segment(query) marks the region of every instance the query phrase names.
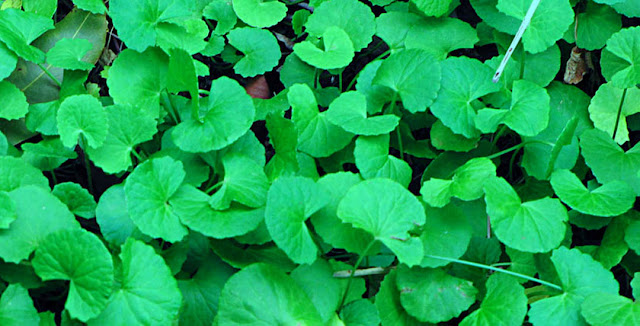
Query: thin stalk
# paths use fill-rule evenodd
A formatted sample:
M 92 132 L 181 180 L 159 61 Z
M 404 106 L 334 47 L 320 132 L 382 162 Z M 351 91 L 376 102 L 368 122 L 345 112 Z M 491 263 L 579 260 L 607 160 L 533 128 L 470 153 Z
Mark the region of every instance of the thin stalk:
M 338 75 L 338 83 L 339 83 L 338 87 L 341 93 L 343 90 L 343 71 L 342 69 Z
M 519 152 L 521 148 L 517 148 L 513 153 L 510 160 L 509 167 L 508 175 L 511 180 L 512 178 L 513 173 L 513 168 L 515 161 L 516 156 L 518 152 Z
M 82 148 L 84 159 L 84 163 L 87 175 L 88 190 L 90 194 L 94 194 L 92 177 L 90 161 L 87 154 L 86 149 L 86 140 L 84 136 L 85 135 L 80 135 L 80 147 Z
M 339 306 L 338 305 L 339 309 L 341 309 L 345 301 L 355 274 L 358 268 L 362 261 L 374 244 L 375 244 L 376 240 L 374 238 L 367 246 L 364 251 L 362 255 L 360 255 L 354 266 L 353 270 L 351 270 L 350 276 L 349 276 L 346 287 Z
M 487 156 L 487 158 L 492 159 L 508 153 L 512 151 L 517 150 L 526 145 L 532 143 L 540 143 L 553 146 L 555 144 L 546 141 L 534 140 L 528 140 L 530 141 L 523 142 L 519 144 L 499 152 L 495 153 L 491 155 Z
M 200 94 L 209 95 L 210 93 L 211 92 L 206 90 L 200 89 L 198 89 L 198 93 Z
M 223 185 L 224 183 L 224 181 L 221 181 L 217 183 L 210 187 L 205 191 L 207 194 L 219 187 Z
M 501 125 L 499 130 L 498 131 L 495 135 L 493 140 L 492 141 L 492 145 L 495 145 L 500 137 L 503 135 L 506 130 L 506 125 Z
M 320 70 L 316 68 L 314 74 L 314 88 L 318 88 L 318 87 L 320 84 Z
M 400 125 L 398 125 L 397 129 L 396 127 L 396 132 L 398 140 L 398 148 L 400 152 L 400 156 L 401 160 L 404 160 L 404 152 L 402 138 L 400 130 Z M 395 91 L 393 97 L 392 95 L 392 100 L 389 108 L 389 112 L 394 113 L 395 108 L 395 104 L 397 100 L 397 94 Z
M 627 91 L 627 89 L 626 87 L 623 91 L 622 96 L 620 101 L 618 110 L 612 138 L 615 140 L 618 128 L 619 122 L 621 115 L 621 113 L 626 95 Z
M 482 264 L 463 260 L 453 259 L 454 258 L 436 256 L 427 254 L 425 257 L 447 261 L 451 262 L 470 266 L 490 270 L 506 274 L 524 279 L 541 284 L 546 286 L 557 290 L 562 291 L 561 287 L 555 284 L 522 274 L 487 265 Z
M 529 25 L 532 17 L 536 10 L 541 0 L 533 0 L 523 20 L 506 53 L 496 72 L 493 77 L 492 81 L 497 84 L 503 71 L 510 58 L 513 53 L 526 29 Z
M 161 98 L 164 106 L 168 113 L 171 118 L 176 125 L 180 122 L 177 116 L 176 112 L 174 112 L 174 108 L 169 95 L 167 91 L 165 89 L 165 91 L 161 93 Z
M 140 156 L 139 152 L 138 154 L 135 150 L 132 150 L 131 152 L 136 159 L 137 159 L 138 163 L 142 162 L 143 161 L 145 160 Z
M 54 170 L 51 170 L 51 174 L 53 183 L 55 186 L 58 182 L 57 181 L 57 178 Z
M 60 81 L 48 71 L 48 69 L 42 65 L 43 64 L 37 63 L 38 67 L 40 67 L 46 75 L 50 78 L 60 87 L 62 87 L 62 85 Z

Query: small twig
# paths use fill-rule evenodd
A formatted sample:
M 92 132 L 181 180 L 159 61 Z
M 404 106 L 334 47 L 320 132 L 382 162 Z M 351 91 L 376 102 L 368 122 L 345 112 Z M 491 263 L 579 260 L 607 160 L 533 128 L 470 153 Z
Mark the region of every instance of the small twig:
M 334 272 L 333 277 L 338 278 L 347 278 L 351 277 L 352 271 L 354 277 L 366 276 L 371 275 L 377 275 L 386 273 L 388 269 L 380 267 L 371 267 L 373 268 L 358 269 L 354 272 L 351 270 L 343 270 Z M 396 267 L 392 267 L 390 268 L 394 268 Z

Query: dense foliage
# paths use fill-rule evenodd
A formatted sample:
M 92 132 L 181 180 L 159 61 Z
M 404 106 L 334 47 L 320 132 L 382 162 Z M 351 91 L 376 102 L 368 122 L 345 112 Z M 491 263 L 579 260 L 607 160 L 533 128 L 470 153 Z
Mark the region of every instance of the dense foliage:
M 469 325 L 638 325 L 640 306 L 632 300 L 640 295 L 640 216 L 636 202 L 640 188 L 640 0 L 541 0 L 517 48 L 509 48 L 532 0 L 110 0 L 0 0 L 0 325 L 417 325 L 441 323 Z M 497 82 L 491 81 L 506 52 L 512 55 Z

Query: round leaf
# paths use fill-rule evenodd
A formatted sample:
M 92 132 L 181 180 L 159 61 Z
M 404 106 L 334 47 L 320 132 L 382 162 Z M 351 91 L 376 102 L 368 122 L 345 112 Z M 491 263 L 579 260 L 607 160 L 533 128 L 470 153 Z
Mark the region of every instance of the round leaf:
M 264 206 L 266 202 L 266 198 L 269 187 L 269 182 L 262 167 L 250 158 L 244 155 L 235 153 L 229 153 L 222 158 L 222 162 L 224 169 L 224 178 L 221 180 L 222 186 L 213 196 L 215 201 L 219 202 L 216 208 L 227 209 L 232 200 L 249 207 L 256 208 Z
M 451 197 L 456 197 L 466 201 L 470 201 L 480 198 L 483 194 L 483 188 L 484 181 L 496 175 L 496 167 L 490 159 L 483 157 L 468 160 L 464 165 L 457 168 L 454 172 L 450 180 L 445 180 L 432 178 L 424 182 L 420 192 L 424 201 L 430 205 L 436 207 L 442 207 L 448 204 Z
M 599 87 L 592 99 L 588 109 L 590 117 L 593 122 L 595 127 L 606 132 L 612 137 L 614 129 L 617 129 L 615 139 L 618 144 L 623 144 L 629 140 L 629 135 L 627 123 L 627 117 L 640 112 L 640 89 L 634 87 L 626 90 L 623 103 L 622 100 L 623 90 L 614 86 L 613 83 L 605 83 Z M 618 113 L 622 101 L 622 108 L 619 116 Z
M 229 44 L 244 54 L 244 57 L 234 65 L 234 71 L 244 77 L 252 77 L 266 72 L 271 70 L 277 65 L 281 55 L 280 49 L 277 40 L 269 31 L 256 28 L 236 28 L 228 33 L 227 37 Z M 275 3 L 282 4 L 278 2 L 268 2 L 263 4 Z M 238 1 L 234 1 L 234 4 Z
M 27 114 L 29 105 L 25 96 L 24 93 L 13 84 L 7 81 L 0 81 L 0 102 L 3 103 L 0 109 L 0 118 L 11 120 L 22 118 Z
M 40 318 L 31 298 L 27 290 L 18 284 L 10 284 L 5 289 L 0 300 L 0 324 L 8 326 L 35 325 L 41 324 Z
M 347 131 L 356 134 L 369 136 L 389 133 L 395 129 L 400 119 L 394 115 L 386 115 L 367 117 L 367 101 L 365 96 L 358 92 L 351 91 L 343 93 L 330 104 L 329 108 L 326 112 L 327 118 L 330 122 L 341 127 Z
M 38 170 L 21 159 L 9 156 L 0 156 L 0 191 L 4 191 L 8 192 L 23 186 L 32 185 L 49 190 L 49 183 L 40 170 Z
M 264 208 L 252 209 L 248 209 L 235 204 L 225 210 L 215 210 L 210 204 L 211 198 L 206 194 L 192 186 L 188 185 L 183 185 L 172 197 L 170 202 L 182 222 L 191 229 L 214 238 L 227 238 L 242 235 L 257 228 L 259 223 L 264 220 Z
M 236 81 L 226 77 L 221 77 L 212 82 L 209 97 L 201 98 L 200 117 L 188 117 L 176 126 L 172 134 L 175 144 L 181 149 L 188 152 L 205 152 L 221 149 L 229 145 L 246 133 L 253 122 L 255 114 L 254 105 L 246 91 Z
M 367 46 L 372 40 L 375 30 L 374 16 L 369 6 L 357 0 L 342 0 L 340 1 L 324 1 L 316 8 L 308 19 L 305 25 L 306 31 L 309 35 L 317 37 L 324 35 L 327 30 L 335 26 L 345 31 L 352 42 L 354 51 L 359 51 Z
M 63 182 L 55 185 L 53 189 L 52 194 L 65 203 L 71 212 L 76 215 L 88 219 L 95 217 L 96 202 L 92 195 L 84 188 L 77 183 L 69 182 Z
M 114 269 L 111 255 L 97 236 L 92 233 L 82 230 L 61 230 L 47 236 L 37 249 L 32 262 L 36 274 L 44 281 L 57 279 L 70 280 L 69 292 L 66 302 L 65 307 L 71 316 L 84 322 L 98 315 L 104 308 L 111 293 L 114 280 Z
M 170 242 L 178 242 L 189 232 L 181 223 L 173 208 L 168 203 L 172 195 L 177 191 L 185 176 L 182 163 L 176 161 L 169 157 L 163 157 L 146 161 L 136 167 L 126 180 L 125 189 L 127 206 L 131 219 L 141 232 L 155 238 L 161 238 Z
M 281 21 L 286 16 L 287 8 L 285 4 L 279 1 L 259 0 L 236 0 L 232 2 L 234 10 L 238 17 L 247 24 L 254 27 L 269 27 L 274 25 Z
M 48 139 L 45 139 L 37 143 L 26 143 L 22 144 L 23 156 L 21 158 L 33 166 L 43 171 L 51 171 L 59 167 L 68 160 L 77 158 L 77 154 L 73 148 L 69 148 L 64 146 L 59 138 L 52 138 Z
M 126 239 L 130 237 L 135 238 L 139 238 L 141 234 L 129 216 L 129 213 L 127 209 L 125 193 L 123 184 L 117 184 L 109 188 L 101 195 L 96 208 L 96 221 L 100 227 L 100 231 L 106 241 L 115 245 L 120 246 L 125 243 Z
M 381 284 L 380 289 L 375 298 L 375 304 L 381 317 L 382 325 L 395 325 L 418 326 L 422 326 L 426 324 L 420 322 L 406 312 L 402 306 L 400 300 L 400 293 L 396 285 L 397 277 L 397 273 L 395 270 L 391 270 L 389 274 L 387 274 Z
M 354 56 L 354 48 L 351 40 L 345 31 L 338 27 L 328 27 L 322 35 L 323 46 L 320 48 L 309 40 L 295 44 L 293 48 L 295 54 L 303 61 L 314 67 L 327 70 L 346 67 L 352 60 Z
M 18 60 L 18 56 L 5 45 L 4 43 L 0 42 L 0 81 L 8 77 L 16 67 Z
M 500 273 L 495 273 L 489 277 L 486 283 L 487 292 L 480 305 L 480 308 L 464 318 L 460 324 L 461 326 L 484 325 L 522 325 L 527 311 L 527 297 L 522 286 L 518 283 L 516 279 Z
M 606 41 L 616 32 L 620 30 L 622 26 L 621 16 L 615 12 L 613 8 L 609 6 L 597 4 L 593 2 L 587 2 L 585 11 L 579 14 L 576 19 L 579 23 L 577 27 L 577 40 L 573 40 L 573 34 L 575 29 L 574 24 L 570 27 L 565 35 L 565 40 L 568 33 L 568 43 L 575 42 L 578 47 L 589 51 L 600 49 L 605 46 Z
M 580 137 L 580 145 L 585 162 L 591 169 L 593 174 L 597 179 L 599 183 L 604 184 L 617 180 L 625 182 L 631 186 L 634 190 L 636 195 L 640 195 L 640 177 L 637 173 L 640 167 L 640 142 L 626 152 L 621 148 L 605 132 L 595 129 L 584 131 Z
M 295 324 L 314 325 L 322 325 L 322 319 L 313 304 L 301 288 L 287 275 L 275 266 L 259 263 L 248 266 L 232 276 L 225 285 L 220 296 L 219 310 L 217 318 L 218 323 L 225 325 L 235 325 L 258 324 L 263 323 L 273 325 Z
M 431 106 L 438 93 L 442 76 L 439 62 L 433 56 L 422 50 L 415 49 L 396 52 L 392 54 L 381 63 L 372 82 L 373 85 L 379 85 L 388 87 L 397 93 L 402 101 L 404 108 L 413 113 L 425 111 L 427 107 Z
M 130 105 L 125 104 L 110 106 L 105 108 L 108 119 L 108 134 L 102 146 L 95 148 L 87 148 L 86 150 L 94 164 L 107 173 L 117 173 L 128 169 L 132 165 L 131 154 L 137 144 L 153 139 L 152 138 L 156 131 L 156 121 L 153 115 L 147 111 Z
M 436 323 L 447 321 L 459 315 L 474 303 L 477 290 L 473 287 L 472 282 L 449 275 L 443 269 L 426 269 L 414 267 L 410 269 L 401 265 L 398 271 L 396 283 L 397 287 L 400 292 L 400 300 L 402 305 L 410 315 L 423 322 Z
M 47 52 L 47 63 L 51 65 L 65 69 L 76 70 L 90 70 L 93 68 L 93 64 L 82 60 L 85 56 L 92 48 L 92 43 L 88 40 L 79 38 L 77 39 L 70 39 L 66 38 L 58 41 L 54 47 Z
M 590 190 L 585 187 L 577 176 L 568 170 L 557 170 L 552 175 L 550 180 L 554 191 L 560 199 L 572 208 L 577 211 L 584 214 L 609 217 L 620 215 L 631 209 L 635 201 L 635 194 L 633 189 L 624 182 L 615 180 L 605 184 L 594 190 Z
M 451 204 L 440 208 L 425 207 L 426 213 L 426 220 L 423 233 L 420 235 L 424 248 L 424 252 L 425 256 L 420 265 L 422 267 L 431 267 L 433 268 L 446 265 L 449 262 L 439 259 L 428 258 L 426 255 L 431 255 L 451 258 L 456 259 L 460 257 L 466 252 L 472 236 L 472 230 L 463 211 L 455 205 Z
M 422 243 L 418 238 L 409 236 L 409 232 L 415 225 L 421 225 L 425 223 L 425 216 L 424 209 L 420 203 L 408 190 L 392 180 L 379 178 L 362 181 L 350 189 L 339 203 L 337 213 L 339 218 L 345 222 L 349 223 L 370 233 L 395 253 L 401 262 L 410 265 L 419 264 L 422 259 Z
M 640 84 L 640 50 L 637 46 L 640 42 L 640 27 L 633 27 L 623 29 L 612 35 L 607 41 L 607 45 L 602 52 L 601 62 L 602 72 L 603 76 L 615 86 L 619 88 L 630 88 Z
M 411 179 L 412 171 L 408 163 L 389 154 L 389 142 L 390 136 L 386 134 L 377 136 L 361 136 L 356 140 L 356 144 L 354 152 L 356 166 L 362 176 L 366 179 L 370 179 L 378 177 L 389 178 L 408 188 Z
M 123 324 L 130 325 L 170 325 L 177 319 L 182 300 L 182 296 L 175 280 L 162 257 L 156 254 L 153 248 L 139 241 L 129 238 L 123 246 L 119 256 L 122 263 L 121 268 L 117 272 L 116 279 L 121 280 L 116 286 L 106 306 L 100 315 L 88 322 L 90 326 Z
M 107 137 L 108 129 L 108 122 L 106 112 L 100 102 L 94 97 L 90 95 L 75 95 L 67 98 L 62 102 L 57 113 L 57 121 L 58 129 L 62 143 L 67 147 L 74 147 L 78 142 L 78 137 L 85 139 L 89 147 L 97 147 L 101 146 Z
M 446 58 L 449 52 L 459 49 L 466 48 L 472 48 L 478 40 L 475 29 L 467 23 L 459 19 L 453 18 L 446 17 L 442 18 L 429 18 L 421 20 L 412 26 L 408 31 L 404 41 L 406 49 L 421 49 L 428 53 L 432 54 L 437 59 L 442 60 Z
M 586 297 L 581 306 L 581 311 L 587 322 L 591 325 L 597 326 L 616 325 L 633 325 L 640 322 L 640 305 L 635 304 L 631 299 L 619 295 L 611 294 L 593 294 Z
M 267 203 L 265 215 L 266 225 L 274 241 L 294 262 L 310 264 L 315 261 L 318 249 L 310 234 L 305 222 L 311 215 L 326 205 L 329 200 L 328 194 L 317 184 L 313 180 L 302 177 L 280 177 L 273 182 L 267 195 Z
M 563 240 L 566 232 L 568 216 L 565 208 L 558 199 L 544 198 L 523 203 L 513 188 L 502 178 L 492 178 L 484 182 L 485 200 L 487 206 L 486 211 L 490 218 L 491 225 L 498 239 L 511 248 L 526 252 L 547 252 L 557 247 Z
M 438 17 L 443 15 L 448 12 L 452 2 L 452 0 L 412 0 L 413 3 L 415 3 L 417 8 L 423 13 L 428 16 L 434 16 Z
M 7 47 L 13 51 L 20 57 L 35 63 L 42 63 L 45 57 L 43 52 L 39 49 L 28 44 L 32 42 L 46 31 L 54 28 L 53 21 L 49 18 L 36 14 L 12 8 L 7 8 L 0 11 L 0 39 Z
M 480 133 L 476 128 L 474 122 L 477 110 L 473 102 L 478 98 L 498 90 L 498 84 L 492 83 L 491 78 L 493 72 L 488 66 L 484 65 L 479 61 L 465 57 L 451 57 L 442 62 L 442 81 L 440 90 L 436 99 L 431 108 L 431 112 L 455 133 L 461 134 L 468 138 L 478 137 Z
M 47 235 L 56 231 L 66 229 L 74 230 L 79 228 L 79 224 L 64 204 L 48 191 L 36 186 L 30 185 L 8 192 L 16 207 L 17 219 L 11 225 L 9 229 L 0 230 L 0 257 L 6 262 L 18 263 L 22 260 L 28 258 L 30 254 L 44 242 Z
M 73 0 L 73 3 L 79 8 L 97 14 L 101 14 L 105 13 L 106 9 L 105 5 L 104 4 L 101 0 Z
M 5 229 L 9 228 L 10 224 L 17 219 L 17 215 L 15 203 L 7 193 L 3 191 L 0 191 L 0 229 Z

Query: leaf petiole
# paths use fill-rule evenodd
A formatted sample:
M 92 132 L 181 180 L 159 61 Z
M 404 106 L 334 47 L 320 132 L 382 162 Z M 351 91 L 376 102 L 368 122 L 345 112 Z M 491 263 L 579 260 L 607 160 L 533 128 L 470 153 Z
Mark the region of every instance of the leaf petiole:
M 620 101 L 619 106 L 617 113 L 615 124 L 612 136 L 613 140 L 615 141 L 616 136 L 618 128 L 622 110 L 626 95 L 627 91 L 627 89 L 626 87 L 623 91 L 622 96 Z
M 350 288 L 354 275 L 355 275 L 358 268 L 362 262 L 362 261 L 366 256 L 368 252 L 376 242 L 376 238 L 370 242 L 369 243 L 365 249 L 362 255 L 360 255 L 349 276 L 346 287 L 341 300 L 338 310 L 340 310 L 344 304 Z

